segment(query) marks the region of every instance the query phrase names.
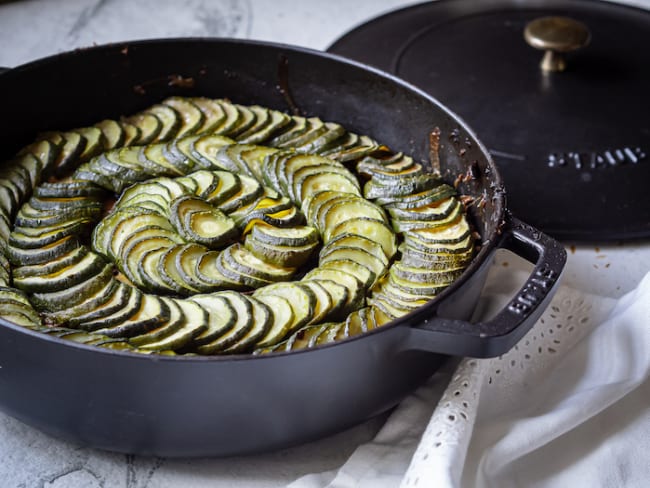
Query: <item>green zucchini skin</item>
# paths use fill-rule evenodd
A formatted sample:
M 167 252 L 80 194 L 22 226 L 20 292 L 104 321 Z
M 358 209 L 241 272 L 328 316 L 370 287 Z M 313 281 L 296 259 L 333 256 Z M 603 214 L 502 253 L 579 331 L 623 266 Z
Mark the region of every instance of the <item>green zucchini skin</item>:
M 351 133 L 338 124 L 311 117 L 292 116 L 260 106 L 244 106 L 221 99 L 171 97 L 123 120 L 103 120 L 90 127 L 47 133 L 20 151 L 0 172 L 0 316 L 24 326 L 79 343 L 148 354 L 256 354 L 315 347 L 368 332 L 429 302 L 461 275 L 475 254 L 476 239 L 454 188 L 407 155 L 393 152 L 368 136 Z

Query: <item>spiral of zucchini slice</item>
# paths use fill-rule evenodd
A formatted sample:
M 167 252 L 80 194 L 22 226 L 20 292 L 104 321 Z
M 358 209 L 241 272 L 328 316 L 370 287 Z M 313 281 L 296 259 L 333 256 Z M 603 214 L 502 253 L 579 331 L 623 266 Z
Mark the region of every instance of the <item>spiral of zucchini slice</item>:
M 473 257 L 475 243 L 466 215 L 454 189 L 407 155 L 395 153 L 366 136 L 350 133 L 338 124 L 286 114 L 258 106 L 242 106 L 220 99 L 172 97 L 123 120 L 104 120 L 91 127 L 44 134 L 2 166 L 0 187 L 0 316 L 14 323 L 76 342 L 143 353 L 200 354 L 265 353 L 311 347 L 364 333 L 412 311 L 432 299 L 460 275 Z

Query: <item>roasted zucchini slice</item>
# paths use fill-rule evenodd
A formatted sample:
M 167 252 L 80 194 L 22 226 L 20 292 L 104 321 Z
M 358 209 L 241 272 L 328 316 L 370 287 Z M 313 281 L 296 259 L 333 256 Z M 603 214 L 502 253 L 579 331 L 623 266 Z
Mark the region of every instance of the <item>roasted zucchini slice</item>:
M 186 300 L 197 305 L 207 314 L 208 319 L 206 324 L 207 328 L 195 337 L 193 339 L 192 343 L 194 347 L 209 344 L 221 337 L 233 328 L 238 321 L 237 316 L 237 311 L 228 299 L 220 294 L 215 293 L 204 295 L 195 295 Z
M 264 336 L 258 339 L 256 346 L 259 348 L 269 347 L 279 342 L 286 336 L 293 327 L 295 322 L 293 309 L 288 298 L 275 294 L 262 294 L 253 298 L 253 299 L 266 305 L 272 312 L 270 318 L 270 325 Z
M 188 99 L 201 111 L 203 117 L 203 122 L 201 126 L 197 128 L 196 133 L 199 134 L 203 134 L 218 133 L 221 126 L 226 119 L 226 115 L 220 103 L 212 99 L 201 97 L 196 97 Z
M 236 344 L 250 333 L 255 327 L 252 302 L 244 295 L 230 291 L 225 291 L 214 294 L 226 300 L 234 312 L 235 320 L 229 329 L 211 341 L 200 345 L 195 350 L 200 354 L 214 354 L 222 351 Z
M 122 125 L 117 121 L 109 119 L 104 120 L 94 125 L 102 132 L 104 145 L 103 150 L 110 150 L 119 147 L 123 147 L 125 144 L 126 133 Z M 70 159 L 74 159 L 74 157 Z
M 128 338 L 144 334 L 148 332 L 156 329 L 166 323 L 170 318 L 170 311 L 168 303 L 161 298 L 154 295 L 144 294 L 140 303 L 140 307 L 129 317 L 110 326 L 100 328 L 95 330 L 95 332 L 110 337 Z
M 222 248 L 231 243 L 239 234 L 235 222 L 220 210 L 203 200 L 190 196 L 182 196 L 172 201 L 169 208 L 170 220 L 181 237 L 188 242 L 194 242 L 212 249 Z
M 293 283 L 277 283 L 258 289 L 253 293 L 253 297 L 262 300 L 264 296 L 272 295 L 284 298 L 289 302 L 293 312 L 293 319 L 288 332 L 290 333 L 311 322 L 314 316 L 316 304 L 316 296 L 311 288 L 300 283 L 295 282 Z
M 205 116 L 198 106 L 190 99 L 179 97 L 171 97 L 164 100 L 163 104 L 170 107 L 179 115 L 181 123 L 176 136 L 179 138 L 194 134 L 201 128 L 202 128 L 205 120 Z

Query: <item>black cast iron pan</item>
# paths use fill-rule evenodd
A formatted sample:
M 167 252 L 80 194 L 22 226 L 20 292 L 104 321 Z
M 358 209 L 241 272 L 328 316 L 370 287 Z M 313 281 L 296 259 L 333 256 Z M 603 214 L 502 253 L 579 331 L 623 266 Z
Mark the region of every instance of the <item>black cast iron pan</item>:
M 0 132 L 3 138 L 0 157 L 7 158 L 42 131 L 88 125 L 103 118 L 132 113 L 172 94 L 228 97 L 239 103 L 254 103 L 287 110 L 287 92 L 301 112 L 341 123 L 351 130 L 370 135 L 395 149 L 428 161 L 430 129 L 441 128 L 440 162 L 445 176 L 453 180 L 459 173 L 470 175 L 460 189 L 483 203 L 472 207 L 472 217 L 483 242 L 481 250 L 464 275 L 434 301 L 405 317 L 366 335 L 309 351 L 262 356 L 198 357 L 156 357 L 97 349 L 38 334 L 3 321 L 0 331 L 0 407 L 9 414 L 55 436 L 104 449 L 141 454 L 169 456 L 235 455 L 284 447 L 321 437 L 359 423 L 392 407 L 428 378 L 450 355 L 495 356 L 508 350 L 531 327 L 552 296 L 567 255 L 561 245 L 507 213 L 501 180 L 486 149 L 466 125 L 431 97 L 391 76 L 335 56 L 288 46 L 229 40 L 187 39 L 150 41 L 91 48 L 51 57 L 6 71 L 0 77 Z M 508 248 L 536 265 L 524 286 L 494 319 L 478 324 L 466 323 L 476 304 L 494 253 L 498 248 Z

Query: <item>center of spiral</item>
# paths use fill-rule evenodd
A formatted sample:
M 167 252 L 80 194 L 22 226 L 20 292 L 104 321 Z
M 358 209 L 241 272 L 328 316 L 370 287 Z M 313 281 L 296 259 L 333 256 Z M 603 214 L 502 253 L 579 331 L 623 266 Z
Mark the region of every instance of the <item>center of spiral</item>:
M 180 178 L 157 178 L 132 185 L 123 192 L 112 211 L 95 228 L 92 238 L 92 249 L 108 258 L 132 284 L 145 291 L 184 295 L 228 289 L 241 290 L 253 289 L 277 282 L 290 280 L 299 266 L 305 263 L 318 245 L 318 232 L 312 227 L 303 225 L 305 217 L 289 199 L 262 185 L 253 178 L 224 171 L 201 170 Z

